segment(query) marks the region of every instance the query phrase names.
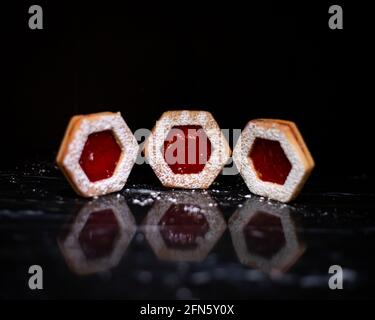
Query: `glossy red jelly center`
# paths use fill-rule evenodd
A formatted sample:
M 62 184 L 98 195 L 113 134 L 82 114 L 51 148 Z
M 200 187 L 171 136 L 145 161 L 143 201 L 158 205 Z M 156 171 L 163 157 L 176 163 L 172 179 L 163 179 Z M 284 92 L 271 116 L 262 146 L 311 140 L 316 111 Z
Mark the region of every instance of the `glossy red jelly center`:
M 91 213 L 86 223 L 79 236 L 79 242 L 84 253 L 87 259 L 96 259 L 108 256 L 112 252 L 115 241 L 119 232 L 119 228 L 117 220 L 112 210 L 111 209 L 107 209 Z
M 249 153 L 249 156 L 251 160 L 259 178 L 264 181 L 270 182 L 282 185 L 284 184 L 292 168 L 292 166 L 290 162 L 286 156 L 279 142 L 271 140 L 260 138 L 256 138 L 252 147 Z
M 286 242 L 280 218 L 271 214 L 264 212 L 256 212 L 254 216 L 244 228 L 243 230 L 245 238 L 248 251 L 255 254 L 268 259 L 272 258 L 285 244 Z
M 80 158 L 79 162 L 83 170 L 91 182 L 93 182 L 109 178 L 112 176 L 115 170 L 121 154 L 121 150 L 111 130 L 104 130 L 106 131 L 96 132 L 89 135 L 86 142 Z
M 198 238 L 203 238 L 210 228 L 205 217 L 201 212 L 201 209 L 197 206 L 186 204 L 178 204 L 176 205 L 172 205 L 166 212 L 159 223 L 160 231 L 162 237 L 169 248 L 184 250 L 185 249 L 192 249 L 196 248 L 198 244 L 197 241 Z
M 202 127 L 197 125 L 185 125 L 181 126 L 174 126 L 169 133 L 164 143 L 164 158 L 174 174 L 193 174 L 200 173 L 211 156 L 211 143 Z

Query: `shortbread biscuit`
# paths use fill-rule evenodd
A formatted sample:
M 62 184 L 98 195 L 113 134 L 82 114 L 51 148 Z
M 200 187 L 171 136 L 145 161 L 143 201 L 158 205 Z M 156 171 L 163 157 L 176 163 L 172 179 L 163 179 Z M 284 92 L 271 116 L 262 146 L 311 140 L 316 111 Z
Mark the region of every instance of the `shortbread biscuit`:
M 250 191 L 258 195 L 266 197 L 283 202 L 288 202 L 294 199 L 299 193 L 314 167 L 314 161 L 298 129 L 294 123 L 289 121 L 272 119 L 259 119 L 249 121 L 242 133 L 233 151 L 233 158 L 236 165 Z
M 145 155 L 150 165 L 161 182 L 165 187 L 192 189 L 205 189 L 209 187 L 215 179 L 229 159 L 231 152 L 229 145 L 211 113 L 204 111 L 196 111 L 182 110 L 180 111 L 171 111 L 165 112 L 157 122 L 145 144 Z M 167 157 L 169 148 L 173 148 L 177 146 L 170 139 L 174 138 L 179 139 L 179 143 L 194 143 L 195 136 L 189 134 L 190 130 L 199 132 L 199 143 L 206 139 L 205 149 L 200 149 L 202 145 L 194 146 L 200 150 L 188 147 L 187 146 L 184 155 L 184 160 L 191 159 L 183 163 L 178 161 L 172 162 Z M 176 136 L 173 136 L 173 130 L 177 130 Z M 194 156 L 199 158 L 194 164 Z M 200 159 L 206 157 L 204 164 Z
M 71 118 L 57 156 L 56 161 L 58 165 L 76 192 L 80 195 L 86 197 L 94 197 L 121 190 L 124 186 L 137 157 L 139 147 L 135 138 L 123 119 L 120 113 L 104 112 L 100 113 L 85 115 L 78 115 Z

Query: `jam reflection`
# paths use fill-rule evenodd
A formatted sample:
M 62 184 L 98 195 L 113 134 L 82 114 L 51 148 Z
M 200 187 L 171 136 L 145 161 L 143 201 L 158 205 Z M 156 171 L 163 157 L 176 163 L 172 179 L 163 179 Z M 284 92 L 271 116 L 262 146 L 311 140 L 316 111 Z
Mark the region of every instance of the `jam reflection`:
M 76 274 L 83 275 L 96 273 L 108 270 L 118 265 L 136 230 L 135 220 L 128 207 L 124 198 L 113 195 L 88 202 L 78 213 L 73 222 L 68 228 L 66 235 L 59 238 L 58 243 L 61 251 L 69 268 Z
M 271 275 L 288 271 L 289 268 L 295 264 L 305 251 L 305 246 L 298 238 L 295 224 L 288 206 L 284 205 L 261 202 L 257 199 L 251 199 L 246 201 L 243 207 L 237 210 L 229 220 L 229 227 L 234 247 L 238 257 L 241 263 L 260 270 Z
M 150 210 L 143 224 L 144 232 L 149 243 L 158 258 L 162 260 L 175 261 L 203 261 L 226 229 L 226 224 L 214 200 L 206 194 L 198 192 L 175 191 L 177 192 L 168 192 L 157 201 Z

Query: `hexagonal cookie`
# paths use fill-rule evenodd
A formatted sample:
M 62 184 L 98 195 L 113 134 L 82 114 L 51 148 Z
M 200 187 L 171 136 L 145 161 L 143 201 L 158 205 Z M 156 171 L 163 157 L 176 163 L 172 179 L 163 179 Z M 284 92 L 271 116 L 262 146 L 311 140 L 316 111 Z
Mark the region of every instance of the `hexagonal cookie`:
M 125 184 L 136 159 L 139 147 L 135 138 L 123 119 L 120 113 L 103 112 L 99 113 L 86 115 L 78 115 L 71 118 L 60 148 L 56 161 L 58 165 L 76 192 L 80 195 L 86 197 L 90 197 L 102 195 L 121 190 Z
M 145 154 L 151 167 L 163 185 L 168 187 L 192 189 L 199 188 L 203 189 L 208 188 L 220 172 L 230 157 L 231 151 L 227 142 L 217 123 L 209 112 L 203 111 L 193 111 L 183 110 L 181 111 L 171 111 L 165 112 L 157 122 L 145 144 Z
M 289 121 L 268 119 L 257 119 L 249 122 L 243 131 L 233 151 L 233 158 L 236 165 L 250 191 L 258 195 L 265 196 L 283 202 L 288 202 L 294 199 L 299 193 L 310 174 L 314 166 L 314 161 L 298 129 L 294 123 Z

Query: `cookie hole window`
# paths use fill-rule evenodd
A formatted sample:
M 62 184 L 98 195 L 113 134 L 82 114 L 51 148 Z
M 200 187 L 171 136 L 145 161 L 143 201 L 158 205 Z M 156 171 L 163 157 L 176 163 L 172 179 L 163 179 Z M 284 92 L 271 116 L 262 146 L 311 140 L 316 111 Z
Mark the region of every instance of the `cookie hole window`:
M 89 135 L 85 143 L 79 162 L 82 169 L 90 181 L 94 182 L 109 178 L 114 174 L 116 167 L 121 155 L 121 149 L 116 140 L 115 136 L 111 130 L 106 130 L 104 131 L 96 132 Z
M 170 207 L 159 222 L 160 233 L 167 247 L 173 249 L 187 250 L 194 249 L 198 246 L 199 239 L 203 239 L 209 230 L 209 225 L 207 220 L 198 206 L 186 204 L 177 204 Z
M 256 212 L 254 216 L 244 228 L 243 230 L 246 242 L 246 246 L 248 251 L 254 254 L 256 254 L 264 258 L 270 259 L 285 246 L 286 242 L 280 218 L 274 215 L 264 212 L 260 211 Z
M 197 174 L 203 171 L 204 168 L 211 155 L 212 148 L 211 143 L 204 130 L 200 125 L 180 125 L 179 126 L 175 126 L 170 130 L 164 143 L 164 159 L 174 174 Z
M 282 185 L 284 184 L 292 168 L 292 166 L 280 144 L 280 142 L 261 138 L 256 138 L 252 147 L 249 153 L 249 157 L 253 164 L 253 166 L 259 179 L 266 182 L 270 182 Z
M 83 252 L 87 259 L 94 260 L 108 256 L 112 251 L 119 232 L 119 227 L 118 222 L 112 210 L 110 209 L 102 210 L 91 213 L 79 236 L 79 242 Z

